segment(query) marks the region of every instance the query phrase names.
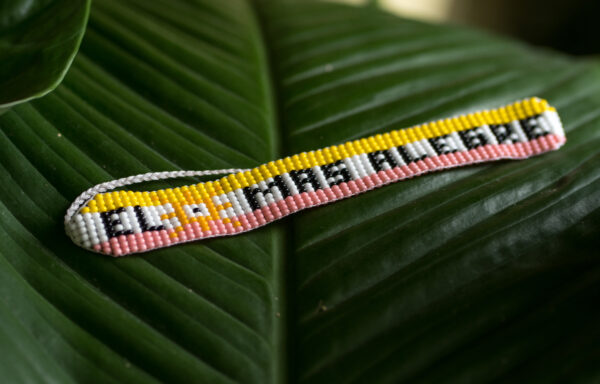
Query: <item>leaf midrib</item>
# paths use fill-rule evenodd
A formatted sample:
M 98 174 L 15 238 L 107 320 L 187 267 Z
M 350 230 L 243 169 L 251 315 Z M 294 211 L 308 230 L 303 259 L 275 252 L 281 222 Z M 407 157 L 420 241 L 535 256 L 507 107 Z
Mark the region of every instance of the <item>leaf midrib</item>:
M 283 222 L 273 225 L 272 231 L 273 253 L 272 258 L 274 279 L 272 289 L 276 295 L 273 299 L 277 319 L 273 322 L 273 371 L 272 378 L 274 383 L 290 382 L 291 376 L 289 368 L 290 360 L 289 344 L 291 318 L 290 301 L 292 297 L 289 293 L 290 282 L 288 282 L 289 261 L 283 251 L 290 248 L 289 235 L 285 236 L 282 233 L 285 223 L 288 230 L 292 224 Z M 278 102 L 282 98 L 276 97 L 277 88 L 275 82 L 272 53 L 269 49 L 266 36 L 266 29 L 260 13 L 260 5 L 254 0 L 249 2 L 253 18 L 252 26 L 259 38 L 255 48 L 258 54 L 259 62 L 259 68 L 263 68 L 262 75 L 260 80 L 266 101 L 265 105 L 271 132 L 269 147 L 273 156 L 272 160 L 283 157 L 285 149 L 283 140 L 280 134 L 280 110 Z

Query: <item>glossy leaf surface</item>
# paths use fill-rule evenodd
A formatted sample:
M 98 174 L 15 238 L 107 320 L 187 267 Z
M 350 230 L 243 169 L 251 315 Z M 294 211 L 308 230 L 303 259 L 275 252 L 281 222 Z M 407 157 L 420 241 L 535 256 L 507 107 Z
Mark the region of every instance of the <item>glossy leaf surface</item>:
M 600 264 L 597 259 L 600 197 L 600 66 L 466 29 L 417 23 L 370 9 L 307 1 L 250 3 L 243 1 L 99 1 L 94 2 L 84 42 L 62 85 L 46 97 L 15 107 L 0 117 L 0 293 L 0 373 L 14 382 L 375 382 L 592 382 L 597 376 Z M 254 166 L 283 156 L 434 119 L 500 105 L 532 95 L 546 98 L 559 109 L 569 140 L 562 150 L 525 161 L 488 164 L 418 177 L 327 206 L 304 212 L 244 235 L 189 244 L 118 260 L 97 256 L 72 245 L 62 230 L 62 215 L 72 199 L 88 186 L 111 179 L 150 171 Z M 140 186 L 145 189 L 167 184 Z
M 44 95 L 56 87 L 64 77 L 76 54 L 83 36 L 89 13 L 91 0 L 43 0 L 21 1 L 8 0 L 0 3 L 0 112 L 13 105 Z

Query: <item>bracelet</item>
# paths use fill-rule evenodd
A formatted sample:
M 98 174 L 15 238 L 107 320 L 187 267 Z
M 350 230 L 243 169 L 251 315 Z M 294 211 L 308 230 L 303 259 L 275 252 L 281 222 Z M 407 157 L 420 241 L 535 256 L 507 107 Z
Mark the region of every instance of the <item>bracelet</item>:
M 65 231 L 75 244 L 93 251 L 115 256 L 137 253 L 194 240 L 242 233 L 264 225 L 300 210 L 336 201 L 394 182 L 432 171 L 499 159 L 522 159 L 560 148 L 566 140 L 562 125 L 555 109 L 542 99 L 531 98 L 494 110 L 487 110 L 389 132 L 276 160 L 249 170 L 241 169 L 162 172 L 139 175 L 100 184 L 81 194 L 70 207 L 65 217 Z M 229 173 L 220 179 L 182 187 L 153 191 L 106 191 L 138 182 L 188 176 L 214 175 Z

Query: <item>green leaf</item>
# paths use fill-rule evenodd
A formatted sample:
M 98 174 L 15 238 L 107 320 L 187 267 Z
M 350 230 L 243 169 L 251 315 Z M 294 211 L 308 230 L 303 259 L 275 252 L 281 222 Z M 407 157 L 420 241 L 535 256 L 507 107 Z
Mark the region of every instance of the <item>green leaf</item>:
M 0 113 L 10 107 L 44 95 L 51 91 L 62 81 L 76 54 L 83 36 L 88 17 L 91 0 L 43 0 L 21 1 L 10 0 L 0 4 Z
M 375 9 L 302 1 L 252 3 L 242 0 L 95 1 L 82 47 L 62 84 L 48 96 L 15 107 L 0 117 L 0 354 L 0 373 L 8 382 L 304 382 L 592 382 L 598 379 L 600 264 L 598 258 L 600 215 L 600 67 L 593 62 L 582 61 L 460 27 L 425 24 L 398 18 Z M 560 112 L 569 140 L 561 150 L 529 160 L 480 165 L 414 178 L 327 206 L 299 213 L 266 227 L 239 236 L 198 242 L 120 259 L 98 256 L 74 246 L 63 233 L 62 216 L 71 201 L 83 190 L 101 181 L 151 171 L 254 166 L 283 156 L 413 124 L 503 104 L 532 95 L 547 98 Z

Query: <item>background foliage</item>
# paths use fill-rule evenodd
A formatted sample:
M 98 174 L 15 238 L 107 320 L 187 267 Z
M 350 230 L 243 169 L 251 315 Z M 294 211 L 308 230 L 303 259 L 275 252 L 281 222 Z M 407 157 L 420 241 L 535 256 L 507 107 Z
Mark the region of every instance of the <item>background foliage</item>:
M 82 45 L 61 86 L 45 97 L 13 107 L 0 118 L 0 373 L 9 382 L 306 382 L 591 382 L 598 379 L 600 267 L 597 257 L 600 216 L 600 68 L 596 62 L 577 60 L 464 28 L 430 25 L 397 18 L 374 9 L 301 1 L 251 3 L 243 0 L 96 1 L 93 5 Z M 443 117 L 499 105 L 532 95 L 547 98 L 560 111 L 569 141 L 560 151 L 522 162 L 502 162 L 442 172 L 399 183 L 336 204 L 297 214 L 273 225 L 234 238 L 210 240 L 115 260 L 92 254 L 72 245 L 62 230 L 62 216 L 70 201 L 87 187 L 106 180 L 150 171 L 252 166 L 290 154 Z M 69 15 L 78 15 L 78 25 L 85 25 L 87 3 L 67 2 L 59 8 Z M 28 81 L 16 79 L 1 92 L 14 95 L 27 87 Z M 34 28 L 42 36 L 45 26 L 24 23 L 16 28 Z M 0 78 L 11 79 L 10 68 L 2 67 Z M 33 61 L 42 71 L 49 63 Z M 11 50 L 17 44 L 2 40 Z
M 35 0 L 31 1 L 3 1 L 0 5 L 0 112 L 11 106 L 43 95 L 56 87 L 63 78 L 76 53 L 84 33 L 90 5 L 89 0 Z

